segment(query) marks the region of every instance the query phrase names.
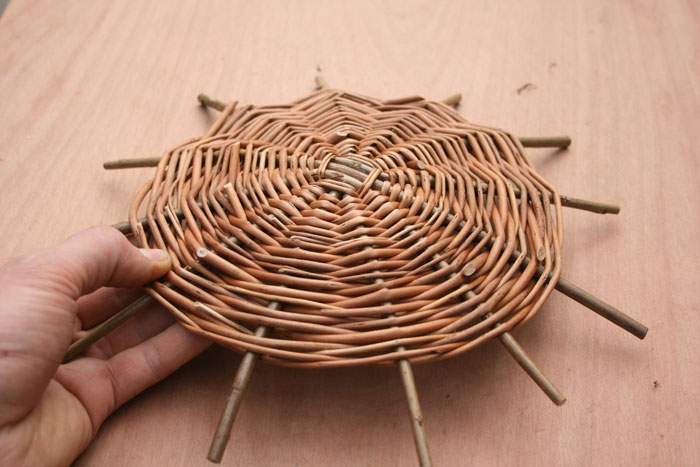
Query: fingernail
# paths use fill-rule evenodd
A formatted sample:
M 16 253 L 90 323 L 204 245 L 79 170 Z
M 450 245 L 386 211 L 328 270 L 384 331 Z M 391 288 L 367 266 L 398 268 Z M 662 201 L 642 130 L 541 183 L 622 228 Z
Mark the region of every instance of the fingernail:
M 140 249 L 141 253 L 145 256 L 151 260 L 159 262 L 164 261 L 169 261 L 169 256 L 167 252 L 163 250 L 159 249 Z

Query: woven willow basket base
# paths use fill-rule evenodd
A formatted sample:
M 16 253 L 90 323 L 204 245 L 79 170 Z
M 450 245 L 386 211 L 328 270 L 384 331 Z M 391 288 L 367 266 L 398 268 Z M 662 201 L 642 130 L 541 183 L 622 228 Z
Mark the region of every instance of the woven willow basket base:
M 228 104 L 208 134 L 168 151 L 161 158 L 154 176 L 133 200 L 129 220 L 140 245 L 168 249 L 174 261 L 165 281 L 155 283 L 147 290 L 190 330 L 240 352 L 253 352 L 273 364 L 297 367 L 335 367 L 359 365 L 391 365 L 402 359 L 420 363 L 452 357 L 528 322 L 541 308 L 559 279 L 563 238 L 560 196 L 533 168 L 519 139 L 504 131 L 472 124 L 446 105 L 416 97 L 385 101 L 336 90 L 322 90 L 289 105 L 255 107 Z M 147 218 L 147 230 L 137 219 Z

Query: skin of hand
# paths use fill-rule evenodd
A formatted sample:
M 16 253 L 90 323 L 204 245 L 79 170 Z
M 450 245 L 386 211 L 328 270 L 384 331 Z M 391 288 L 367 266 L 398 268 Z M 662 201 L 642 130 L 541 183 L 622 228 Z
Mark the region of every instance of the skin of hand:
M 97 227 L 80 233 L 56 246 L 12 260 L 0 267 L 0 465 L 37 466 L 69 465 L 88 445 L 105 419 L 116 409 L 146 388 L 161 380 L 206 348 L 211 343 L 186 331 L 158 304 L 144 311 L 93 345 L 81 356 L 66 364 L 60 364 L 70 343 L 88 329 L 98 324 L 137 298 L 141 293 L 138 287 L 167 273 L 171 264 L 169 256 L 161 250 L 138 250 L 118 231 L 105 227 Z

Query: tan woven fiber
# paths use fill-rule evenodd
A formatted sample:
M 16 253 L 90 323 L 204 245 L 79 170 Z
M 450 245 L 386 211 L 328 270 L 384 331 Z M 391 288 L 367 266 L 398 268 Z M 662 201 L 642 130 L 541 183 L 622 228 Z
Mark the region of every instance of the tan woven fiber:
M 192 332 L 205 335 L 234 350 L 255 352 L 266 361 L 284 366 L 321 367 L 393 364 L 404 358 L 417 364 L 458 355 L 531 319 L 541 308 L 560 276 L 562 231 L 560 199 L 554 188 L 536 173 L 519 140 L 506 132 L 469 123 L 448 106 L 418 97 L 383 101 L 337 90 L 322 90 L 289 105 L 254 107 L 228 104 L 207 134 L 165 153 L 153 178 L 136 197 L 130 209 L 130 225 L 141 245 L 168 249 L 174 262 L 166 282 L 155 282 L 148 292 L 166 307 Z M 137 221 L 142 215 L 148 219 L 148 231 Z

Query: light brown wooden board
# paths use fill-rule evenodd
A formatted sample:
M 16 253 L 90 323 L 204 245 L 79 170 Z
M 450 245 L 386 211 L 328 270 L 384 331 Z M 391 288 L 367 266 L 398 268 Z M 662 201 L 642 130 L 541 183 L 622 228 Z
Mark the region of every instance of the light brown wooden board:
M 569 399 L 562 408 L 554 407 L 496 341 L 456 359 L 414 368 L 432 454 L 436 465 L 693 465 L 700 461 L 700 293 L 700 206 L 700 159 L 697 136 L 700 120 L 700 12 L 695 2 L 579 1 L 485 2 L 222 2 L 176 1 L 65 2 L 13 0 L 0 21 L 0 198 L 3 204 L 0 257 L 13 256 L 51 244 L 85 227 L 124 220 L 131 197 L 149 177 L 151 169 L 104 173 L 100 165 L 106 160 L 130 156 L 152 156 L 203 132 L 216 116 L 197 107 L 197 93 L 258 104 L 288 102 L 310 93 L 318 66 L 331 85 L 382 98 L 418 94 L 437 99 L 462 91 L 462 113 L 473 122 L 501 127 L 520 135 L 572 135 L 570 151 L 533 150 L 529 152 L 539 171 L 565 194 L 621 204 L 619 217 L 565 211 L 564 276 L 644 322 L 651 330 L 642 342 L 555 292 L 537 318 L 515 336 Z M 416 459 L 406 407 L 397 370 L 369 368 L 307 372 L 260 365 L 256 370 L 235 425 L 223 465 L 411 465 Z M 216 347 L 120 409 L 106 424 L 77 465 L 208 465 L 205 456 L 240 356 Z

